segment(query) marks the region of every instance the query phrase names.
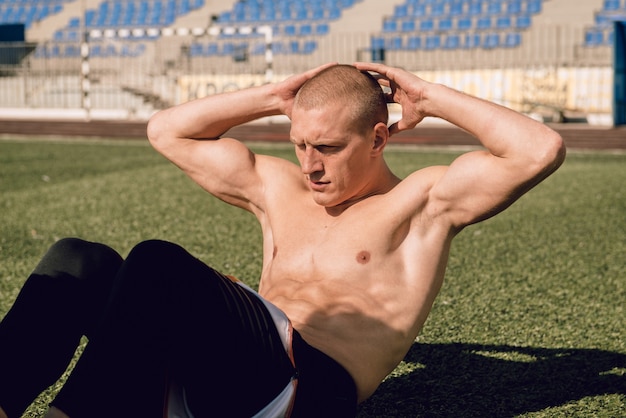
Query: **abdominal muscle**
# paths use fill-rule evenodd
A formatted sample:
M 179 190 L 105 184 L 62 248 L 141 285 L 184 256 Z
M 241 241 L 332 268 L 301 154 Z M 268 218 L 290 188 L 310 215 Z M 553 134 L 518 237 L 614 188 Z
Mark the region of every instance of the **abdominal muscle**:
M 363 401 L 373 393 L 382 381 L 397 365 L 404 357 L 414 340 L 426 317 L 417 306 L 428 304 L 428 311 L 433 301 L 418 301 L 413 297 L 407 297 L 406 287 L 389 286 L 366 290 L 360 286 L 353 286 L 341 281 L 309 281 L 305 282 L 286 279 L 270 285 L 265 284 L 262 295 L 281 309 L 290 319 L 294 328 L 301 334 L 305 341 L 331 357 L 344 367 L 351 375 L 355 381 L 359 403 Z M 404 289 L 403 295 L 393 295 L 393 288 Z M 412 309 L 403 305 L 402 301 L 411 301 Z

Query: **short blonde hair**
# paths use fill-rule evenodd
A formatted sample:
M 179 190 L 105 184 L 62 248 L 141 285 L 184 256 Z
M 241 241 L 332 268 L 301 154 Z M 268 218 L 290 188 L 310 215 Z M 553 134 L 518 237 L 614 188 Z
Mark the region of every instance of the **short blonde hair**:
M 381 87 L 373 76 L 366 72 L 362 72 L 352 65 L 336 65 L 325 69 L 306 82 L 299 90 L 295 99 L 294 106 L 305 110 L 321 108 L 329 104 L 343 103 L 352 108 L 353 128 L 360 133 L 364 133 L 378 123 L 388 123 L 388 110 L 386 100 Z

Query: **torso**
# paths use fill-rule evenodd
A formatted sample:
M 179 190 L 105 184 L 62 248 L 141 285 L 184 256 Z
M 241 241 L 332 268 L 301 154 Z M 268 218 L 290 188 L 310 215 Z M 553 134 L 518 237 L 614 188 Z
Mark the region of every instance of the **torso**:
M 326 210 L 311 200 L 309 191 L 297 175 L 292 178 L 288 176 L 273 189 L 265 191 L 267 209 L 259 218 L 263 229 L 264 245 L 264 264 L 259 293 L 283 310 L 306 341 L 343 365 L 354 378 L 360 401 L 366 399 L 403 358 L 422 327 L 442 282 L 451 238 L 451 232 L 425 216 L 422 211 L 428 186 L 427 175 L 417 172 L 384 194 L 369 197 L 351 206 L 338 216 L 330 216 Z

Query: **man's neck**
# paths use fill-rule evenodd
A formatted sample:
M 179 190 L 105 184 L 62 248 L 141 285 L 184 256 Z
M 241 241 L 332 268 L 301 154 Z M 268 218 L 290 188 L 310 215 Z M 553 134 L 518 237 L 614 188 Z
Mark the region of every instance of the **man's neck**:
M 393 189 L 402 180 L 394 175 L 385 163 L 381 170 L 378 170 L 378 174 L 372 177 L 374 180 L 364 192 L 337 205 L 330 207 L 326 207 L 326 212 L 331 216 L 336 217 L 340 215 L 352 206 L 373 196 L 384 194 Z

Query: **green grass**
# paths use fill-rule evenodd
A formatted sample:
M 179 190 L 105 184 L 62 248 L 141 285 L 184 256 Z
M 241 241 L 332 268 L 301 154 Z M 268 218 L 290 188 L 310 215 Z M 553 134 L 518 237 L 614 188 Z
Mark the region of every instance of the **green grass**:
M 361 408 L 359 417 L 620 417 L 626 414 L 626 312 L 626 154 L 596 153 L 570 153 L 562 168 L 501 215 L 461 232 L 453 247 L 446 282 L 422 333 L 404 361 Z M 5 138 L 0 144 L 0 318 L 8 310 L 24 280 L 48 246 L 61 237 L 74 236 L 107 243 L 125 255 L 138 241 L 153 238 L 175 241 L 211 265 L 256 287 L 260 270 L 260 231 L 252 215 L 229 207 L 206 194 L 144 143 L 131 141 L 84 141 L 14 140 Z M 402 176 L 425 165 L 449 163 L 459 152 L 404 148 L 389 148 L 387 158 L 396 173 Z M 39 398 L 28 411 L 28 416 L 38 416 L 62 381 Z M 290 147 L 254 145 L 256 150 L 293 159 Z

